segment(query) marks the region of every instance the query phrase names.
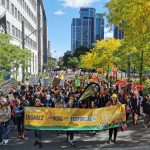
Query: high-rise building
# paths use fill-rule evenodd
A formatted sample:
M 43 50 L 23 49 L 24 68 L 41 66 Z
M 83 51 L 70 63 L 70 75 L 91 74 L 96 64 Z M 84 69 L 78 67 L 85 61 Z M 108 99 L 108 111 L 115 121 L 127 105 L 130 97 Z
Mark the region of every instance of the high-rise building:
M 114 32 L 114 37 L 115 39 L 119 39 L 122 40 L 124 35 L 124 31 L 120 30 L 119 27 L 115 26 L 114 25 L 114 30 L 113 34 Z
M 80 18 L 73 18 L 71 28 L 71 49 L 72 55 L 78 47 L 82 46 L 89 49 L 90 48 L 92 47 L 92 43 L 95 43 L 96 39 L 96 29 L 95 31 L 96 25 L 96 17 L 95 19 L 96 14 L 96 10 L 93 8 L 81 8 L 80 11 Z
M 88 49 L 92 47 L 93 43 L 97 42 L 95 41 L 99 39 L 99 40 L 104 39 L 104 20 L 102 16 L 103 15 L 100 15 L 96 17 L 96 10 L 93 8 L 81 8 L 79 14 L 80 12 L 80 18 L 74 18 L 72 19 L 71 30 L 71 49 L 72 55 L 78 47 L 82 46 Z M 98 28 L 100 29 L 97 29 Z
M 81 19 L 79 18 L 73 18 L 71 28 L 71 50 L 72 54 L 75 52 L 76 48 L 80 47 L 81 45 Z
M 38 42 L 38 71 L 39 73 L 42 72 L 44 63 L 47 63 L 47 59 L 48 43 L 48 36 L 47 21 L 45 12 L 43 2 L 43 0 L 37 0 L 37 29 L 39 29 L 38 32 L 37 36 Z
M 103 14 L 96 14 L 96 40 L 103 40 L 104 38 L 104 19 Z
M 28 71 L 32 74 L 37 74 L 39 69 L 39 65 L 38 61 L 39 62 L 42 67 L 43 55 L 43 51 L 47 48 L 43 48 L 47 42 L 43 41 L 48 39 L 43 37 L 47 37 L 47 32 L 45 32 L 46 20 L 41 18 L 45 18 L 44 13 L 43 1 L 41 0 L 0 0 L 0 16 L 5 13 L 6 17 L 6 22 L 7 34 L 11 35 L 12 38 L 11 43 L 18 46 L 22 47 L 22 26 L 24 23 L 24 43 L 25 41 L 24 47 L 30 50 L 33 56 L 33 58 L 30 63 L 30 67 L 28 67 Z M 20 66 L 19 71 L 18 81 L 22 79 L 22 70 Z M 39 58 L 39 50 L 41 53 L 41 61 Z M 40 11 L 39 13 L 38 4 L 40 4 Z M 40 15 L 41 19 L 38 19 Z M 40 20 L 40 26 L 38 20 Z M 38 32 L 38 37 L 37 35 Z

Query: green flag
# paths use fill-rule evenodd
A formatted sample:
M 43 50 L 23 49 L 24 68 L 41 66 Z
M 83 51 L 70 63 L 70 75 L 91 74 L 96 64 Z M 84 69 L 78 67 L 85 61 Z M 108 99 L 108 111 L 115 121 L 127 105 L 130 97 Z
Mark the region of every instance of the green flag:
M 74 84 L 76 88 L 77 87 L 80 87 L 81 83 L 80 84 L 80 80 L 76 79 Z

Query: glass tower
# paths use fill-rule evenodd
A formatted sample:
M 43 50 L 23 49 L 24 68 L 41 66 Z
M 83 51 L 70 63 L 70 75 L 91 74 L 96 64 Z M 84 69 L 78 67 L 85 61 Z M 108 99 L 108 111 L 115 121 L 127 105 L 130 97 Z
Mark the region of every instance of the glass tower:
M 92 44 L 96 42 L 96 10 L 93 8 L 81 8 L 80 11 L 80 18 L 74 18 L 72 19 L 71 32 L 71 47 L 72 55 L 78 47 L 83 46 L 88 49 L 92 47 Z
M 96 14 L 96 40 L 103 40 L 104 38 L 104 21 L 103 14 Z

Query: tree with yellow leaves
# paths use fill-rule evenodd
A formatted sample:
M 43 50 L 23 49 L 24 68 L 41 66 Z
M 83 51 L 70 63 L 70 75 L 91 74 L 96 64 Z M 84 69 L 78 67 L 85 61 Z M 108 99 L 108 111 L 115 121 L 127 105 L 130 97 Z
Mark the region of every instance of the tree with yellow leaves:
M 109 10 L 107 15 L 109 23 L 112 25 L 114 24 L 115 25 L 120 27 L 120 29 L 124 31 L 124 42 L 128 44 L 129 48 L 131 47 L 135 47 L 138 50 L 136 54 L 139 56 L 140 55 L 140 79 L 140 83 L 141 83 L 143 68 L 143 64 L 147 64 L 148 59 L 145 57 L 149 56 L 150 57 L 150 32 L 150 1 L 148 0 L 111 0 L 105 4 L 108 9 Z M 130 49 L 129 52 L 130 50 L 132 54 L 132 52 Z
M 97 41 L 96 46 L 87 53 L 86 54 L 81 56 L 81 63 L 80 67 L 83 68 L 92 68 L 90 69 L 96 68 L 94 69 L 101 67 L 99 68 L 104 68 L 105 70 L 107 69 L 109 73 L 109 68 L 114 66 L 114 63 L 116 63 L 116 65 L 119 60 L 120 60 L 119 57 L 116 57 L 116 54 L 118 50 L 121 45 L 121 44 L 120 40 L 114 39 L 107 39 L 105 40 Z

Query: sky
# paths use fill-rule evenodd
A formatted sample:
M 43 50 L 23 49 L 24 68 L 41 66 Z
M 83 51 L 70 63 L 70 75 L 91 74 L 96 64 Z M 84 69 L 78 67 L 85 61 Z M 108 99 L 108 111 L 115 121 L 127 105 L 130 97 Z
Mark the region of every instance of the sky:
M 57 58 L 62 57 L 67 50 L 71 50 L 71 26 L 72 18 L 79 18 L 79 13 L 80 7 L 90 7 L 95 8 L 97 13 L 103 13 L 107 11 L 104 7 L 105 2 L 109 0 L 43 0 L 47 19 L 48 27 L 48 38 L 51 44 L 51 52 L 53 57 Z M 106 28 L 107 23 L 105 23 L 105 38 L 108 38 L 113 36 L 112 32 L 107 26 Z

